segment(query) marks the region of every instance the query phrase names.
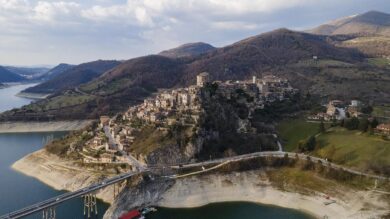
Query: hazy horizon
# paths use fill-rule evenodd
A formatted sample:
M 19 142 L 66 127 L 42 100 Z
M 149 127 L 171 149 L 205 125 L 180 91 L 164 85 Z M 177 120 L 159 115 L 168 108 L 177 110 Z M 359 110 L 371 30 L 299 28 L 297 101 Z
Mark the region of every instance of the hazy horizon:
M 167 49 L 173 48 L 185 43 L 196 42 L 205 42 L 217 47 L 221 47 L 251 36 L 283 27 L 294 30 L 304 30 L 338 18 L 366 12 L 370 10 L 375 10 L 387 13 L 390 11 L 390 4 L 384 0 L 361 0 L 355 1 L 351 0 L 339 1 L 334 0 L 313 2 L 308 0 L 275 0 L 271 2 L 264 0 L 245 0 L 241 1 L 233 0 L 180 0 L 117 0 L 113 1 L 101 0 L 89 0 L 81 2 L 73 1 L 0 0 L 0 23 L 3 27 L 0 33 L 0 48 L 3 52 L 0 56 L 0 65 L 25 66 L 52 66 L 61 63 L 77 64 L 100 59 L 113 60 L 125 60 L 139 56 L 154 54 Z

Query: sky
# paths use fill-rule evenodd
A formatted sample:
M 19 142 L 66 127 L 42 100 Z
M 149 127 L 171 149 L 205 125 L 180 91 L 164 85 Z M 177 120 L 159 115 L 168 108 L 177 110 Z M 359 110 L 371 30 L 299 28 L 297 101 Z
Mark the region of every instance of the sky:
M 265 32 L 284 27 L 295 30 L 304 30 L 337 18 L 365 12 L 371 10 L 377 10 L 389 13 L 390 7 L 389 0 L 60 0 L 0 0 L 0 65 L 15 65 L 22 66 L 45 65 L 55 65 L 59 63 L 77 64 L 98 59 L 110 59 L 125 60 L 139 56 L 152 54 L 190 42 L 206 42 L 218 47 L 224 46 L 245 38 Z

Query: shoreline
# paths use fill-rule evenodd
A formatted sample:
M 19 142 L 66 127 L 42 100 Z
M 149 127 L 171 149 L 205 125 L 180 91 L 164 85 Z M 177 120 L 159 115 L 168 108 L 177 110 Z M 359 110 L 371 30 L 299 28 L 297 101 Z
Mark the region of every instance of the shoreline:
M 40 132 L 48 132 L 69 131 L 78 130 L 83 128 L 90 124 L 93 120 L 75 120 L 71 121 L 64 121 L 42 122 L 0 122 L 0 134 L 5 133 L 19 133 Z
M 160 207 L 175 208 L 189 208 L 200 207 L 211 203 L 232 202 L 250 202 L 264 205 L 268 205 L 298 210 L 316 218 L 322 218 L 326 216 L 329 218 L 377 218 L 384 214 L 389 213 L 387 204 L 381 203 L 378 195 L 363 191 L 341 191 L 338 197 L 325 198 L 327 195 L 318 192 L 312 195 L 305 195 L 294 192 L 280 190 L 272 186 L 270 182 L 264 178 L 262 171 L 253 170 L 239 173 L 223 174 L 225 175 L 215 174 L 207 176 L 191 177 L 176 181 L 176 183 L 162 195 L 162 199 L 155 204 Z M 333 200 L 336 202 L 328 205 L 324 204 Z M 368 203 L 372 208 L 364 210 Z
M 24 92 L 20 92 L 15 95 L 16 96 L 24 98 L 32 99 L 37 100 L 45 99 L 52 94 L 48 93 L 49 94 L 32 93 Z
M 389 213 L 389 204 L 381 200 L 382 195 L 368 191 L 355 190 L 342 186 L 332 189 L 337 195 L 328 199 L 326 194 L 314 191 L 309 195 L 291 191 L 282 190 L 273 186 L 264 170 L 250 170 L 243 172 L 236 172 L 224 174 L 218 173 L 188 177 L 175 180 L 174 184 L 165 190 L 155 191 L 151 190 L 150 198 L 156 197 L 154 192 L 160 193 L 160 199 L 146 201 L 144 197 L 132 196 L 126 197 L 134 204 L 145 201 L 154 206 L 172 208 L 194 208 L 213 203 L 228 202 L 249 202 L 298 210 L 316 218 L 322 218 L 327 215 L 329 219 L 335 218 L 376 218 Z M 28 155 L 17 161 L 12 165 L 12 169 L 28 176 L 32 177 L 57 190 L 75 191 L 96 182 L 103 177 L 101 170 L 82 167 L 77 166 L 73 161 L 64 159 L 48 153 L 43 149 Z M 96 197 L 111 205 L 104 218 L 109 218 L 113 215 L 120 214 L 117 210 L 126 208 L 131 209 L 126 203 L 117 203 L 113 196 L 113 189 L 109 186 L 99 192 Z M 328 201 L 335 201 L 334 203 L 326 205 Z M 106 174 L 106 178 L 112 174 Z
M 50 154 L 43 149 L 42 149 L 27 155 L 19 160 L 12 164 L 11 168 L 16 171 L 27 176 L 35 178 L 46 185 L 56 190 L 74 191 L 88 186 L 99 181 L 101 178 L 110 175 L 104 175 L 99 171 L 81 167 L 74 164 L 74 161 L 67 160 L 60 158 L 55 155 Z M 113 188 L 109 186 L 97 192 L 97 198 L 108 204 L 113 204 L 114 198 L 112 194 Z

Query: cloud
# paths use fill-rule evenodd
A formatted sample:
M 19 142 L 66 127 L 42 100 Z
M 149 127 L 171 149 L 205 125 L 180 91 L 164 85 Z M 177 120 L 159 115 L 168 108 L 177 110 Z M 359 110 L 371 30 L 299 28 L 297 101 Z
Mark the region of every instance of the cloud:
M 345 15 L 349 15 L 374 9 L 381 10 L 390 10 L 388 0 L 275 0 L 81 0 L 0 0 L 0 51 L 0 60 L 7 64 L 17 63 L 22 65 L 49 62 L 53 65 L 57 62 L 66 62 L 77 63 L 101 58 L 106 59 L 125 59 L 141 55 L 153 53 L 184 43 L 196 41 L 204 41 L 219 46 L 225 45 L 255 34 L 281 27 L 312 26 L 319 23 Z
M 230 30 L 245 29 L 250 30 L 257 29 L 258 27 L 258 25 L 254 23 L 250 23 L 233 21 L 217 21 L 219 22 L 214 22 L 210 25 L 215 28 L 225 30 Z
M 39 1 L 35 7 L 34 6 L 33 11 L 34 13 L 32 17 L 37 20 L 47 21 L 52 22 L 50 21 L 55 21 L 55 18 L 64 18 L 69 19 L 73 18 L 70 16 L 77 16 L 79 12 L 78 11 L 80 6 L 78 3 L 74 2 L 65 2 L 61 1 L 59 2 L 55 2 Z
M 25 11 L 28 7 L 28 2 L 25 0 L 0 0 L 0 9 L 2 12 L 5 11 L 11 11 L 16 12 Z

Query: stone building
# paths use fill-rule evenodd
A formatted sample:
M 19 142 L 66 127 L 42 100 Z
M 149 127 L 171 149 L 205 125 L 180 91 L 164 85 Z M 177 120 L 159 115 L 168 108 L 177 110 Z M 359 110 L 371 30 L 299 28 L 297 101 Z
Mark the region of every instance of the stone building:
M 208 83 L 210 79 L 209 78 L 209 73 L 205 72 L 202 73 L 201 72 L 198 76 L 197 74 L 197 86 L 202 87 L 207 83 Z
M 381 124 L 376 127 L 376 131 L 381 134 L 390 135 L 390 123 L 386 124 Z

